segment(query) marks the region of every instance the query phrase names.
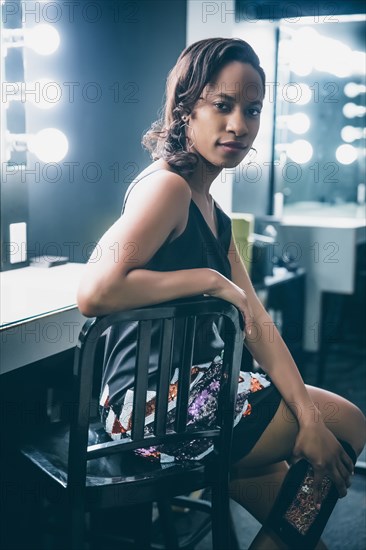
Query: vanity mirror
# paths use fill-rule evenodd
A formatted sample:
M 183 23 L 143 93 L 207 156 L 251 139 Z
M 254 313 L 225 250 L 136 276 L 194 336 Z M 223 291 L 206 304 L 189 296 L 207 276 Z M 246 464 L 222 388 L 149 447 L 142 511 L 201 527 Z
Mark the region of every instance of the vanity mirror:
M 365 217 L 366 90 L 365 71 L 365 17 L 361 15 L 338 15 L 317 23 L 311 18 L 305 18 L 295 24 L 280 19 L 279 28 L 275 129 L 274 150 L 274 172 L 275 210 L 281 209 L 283 202 L 283 215 L 292 215 L 322 217 Z

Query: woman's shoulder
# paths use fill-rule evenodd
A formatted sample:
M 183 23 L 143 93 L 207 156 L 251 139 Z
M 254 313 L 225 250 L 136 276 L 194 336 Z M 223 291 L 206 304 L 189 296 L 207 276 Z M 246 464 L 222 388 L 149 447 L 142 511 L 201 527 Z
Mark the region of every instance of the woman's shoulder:
M 143 179 L 150 178 L 155 180 L 159 180 L 163 177 L 169 180 L 180 183 L 191 194 L 191 190 L 187 180 L 171 167 L 167 162 L 162 159 L 158 159 L 149 165 L 136 176 L 132 182 L 132 183 L 136 183 Z
M 170 201 L 174 199 L 178 196 L 179 201 L 189 204 L 192 197 L 192 192 L 186 180 L 179 174 L 171 169 L 168 164 L 155 161 L 137 175 L 128 187 L 124 198 L 122 212 L 123 213 L 127 199 L 132 195 L 137 196 L 143 199 L 147 190 L 151 190 L 155 194 L 157 199 Z
M 191 202 L 192 202 L 192 192 L 186 180 L 178 174 L 161 163 L 154 162 L 150 165 L 139 174 L 130 185 L 126 192 L 123 203 L 121 215 L 124 217 L 125 215 L 135 217 L 135 214 L 142 208 L 159 222 L 163 214 L 166 222 L 173 228 L 167 236 L 165 243 L 170 242 L 183 232 L 188 222 Z

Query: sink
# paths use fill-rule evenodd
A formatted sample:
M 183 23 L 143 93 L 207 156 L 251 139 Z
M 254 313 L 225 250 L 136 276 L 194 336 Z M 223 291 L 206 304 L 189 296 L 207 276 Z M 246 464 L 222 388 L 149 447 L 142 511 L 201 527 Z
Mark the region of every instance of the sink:
M 332 204 L 313 201 L 300 201 L 292 204 L 284 205 L 283 210 L 283 216 L 295 216 L 337 218 L 366 219 L 366 205 L 361 205 L 352 202 L 337 204 Z
M 307 274 L 306 283 L 306 302 L 305 306 L 304 347 L 306 351 L 317 351 L 319 347 L 321 315 L 321 298 L 323 292 L 331 292 L 343 294 L 353 294 L 355 289 L 356 262 L 358 245 L 366 242 L 366 224 L 365 207 L 354 203 L 348 203 L 331 205 L 325 203 L 305 201 L 284 206 L 283 216 L 279 226 L 278 241 L 280 255 L 285 251 L 293 256 L 301 267 L 305 268 Z

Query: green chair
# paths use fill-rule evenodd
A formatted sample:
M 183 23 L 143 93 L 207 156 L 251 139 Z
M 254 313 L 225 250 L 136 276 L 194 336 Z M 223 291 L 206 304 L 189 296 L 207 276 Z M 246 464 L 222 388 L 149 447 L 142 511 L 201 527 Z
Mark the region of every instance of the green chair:
M 231 216 L 234 239 L 238 248 L 240 255 L 249 274 L 251 274 L 252 254 L 253 247 L 251 234 L 252 235 L 254 231 L 254 215 L 249 213 L 232 213 Z

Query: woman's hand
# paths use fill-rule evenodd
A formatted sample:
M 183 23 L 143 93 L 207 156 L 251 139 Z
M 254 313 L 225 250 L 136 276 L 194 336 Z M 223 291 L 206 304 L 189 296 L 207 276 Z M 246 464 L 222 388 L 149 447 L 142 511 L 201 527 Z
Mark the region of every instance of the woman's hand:
M 314 471 L 314 501 L 316 506 L 320 509 L 321 499 L 321 487 L 324 476 L 329 476 L 335 484 L 340 498 L 344 497 L 347 493 L 347 489 L 350 485 L 350 476 L 353 474 L 354 468 L 353 462 L 331 431 L 327 427 L 321 418 L 305 425 L 300 425 L 300 429 L 295 444 L 293 452 L 295 457 L 304 458 L 308 460 L 312 466 Z
M 218 273 L 220 276 L 216 288 L 212 290 L 207 294 L 227 301 L 235 305 L 240 311 L 243 317 L 244 325 L 243 337 L 245 338 L 246 334 L 250 335 L 254 320 L 254 316 L 246 295 L 245 291 L 224 276 Z

